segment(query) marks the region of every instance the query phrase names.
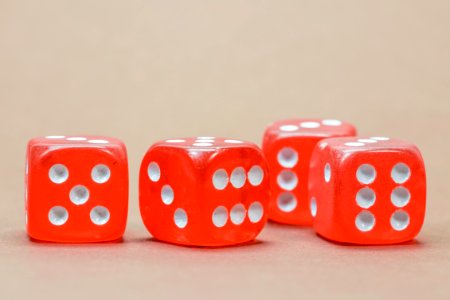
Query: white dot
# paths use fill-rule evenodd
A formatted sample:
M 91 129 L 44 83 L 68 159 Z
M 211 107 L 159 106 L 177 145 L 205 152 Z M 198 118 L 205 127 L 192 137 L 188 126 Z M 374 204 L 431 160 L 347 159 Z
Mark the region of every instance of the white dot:
M 329 163 L 327 163 L 324 168 L 324 178 L 325 182 L 330 182 L 331 176 L 331 167 Z
M 105 165 L 103 164 L 98 164 L 92 169 L 91 173 L 91 177 L 93 181 L 100 184 L 104 183 L 108 181 L 111 175 L 110 169 Z
M 253 202 L 250 206 L 248 211 L 248 215 L 250 220 L 252 223 L 256 223 L 260 221 L 262 219 L 264 211 L 263 206 L 258 202 Z
M 312 217 L 315 217 L 317 213 L 317 203 L 316 198 L 312 197 L 310 201 L 310 210 Z
M 179 208 L 175 210 L 174 217 L 174 222 L 177 227 L 183 229 L 181 228 L 185 228 L 188 222 L 188 218 L 186 213 L 184 209 Z
M 105 144 L 110 143 L 106 140 L 102 140 L 98 139 L 99 140 L 88 140 L 88 143 L 99 144 Z
M 49 171 L 49 177 L 52 182 L 58 184 L 60 184 L 64 182 L 68 179 L 69 173 L 67 167 L 61 164 L 56 164 L 52 166 Z
M 298 153 L 292 148 L 288 147 L 284 147 L 278 152 L 277 157 L 278 163 L 283 167 L 287 168 L 291 168 L 295 166 L 298 162 Z
M 398 207 L 402 207 L 406 206 L 409 202 L 411 197 L 410 193 L 408 189 L 404 187 L 397 187 L 392 191 L 391 196 L 391 201 L 394 206 Z
M 277 177 L 277 182 L 279 186 L 283 189 L 288 191 L 292 191 L 297 185 L 298 184 L 298 180 L 296 175 L 294 172 L 287 170 L 283 170 Z
M 364 184 L 371 184 L 375 179 L 377 174 L 375 168 L 369 164 L 362 164 L 358 169 L 356 173 L 357 180 L 361 183 Z
M 354 147 L 360 147 L 365 145 L 364 143 L 358 142 L 348 142 L 344 144 L 345 146 Z
M 290 132 L 295 131 L 299 129 L 299 127 L 295 125 L 283 125 L 278 128 L 282 131 Z
M 204 139 L 209 140 L 214 140 L 215 138 L 216 137 L 211 137 L 204 136 L 200 137 L 197 137 L 197 139 L 202 140 Z
M 386 141 L 390 139 L 387 137 L 370 137 L 370 139 L 381 141 Z
M 54 206 L 49 210 L 48 217 L 50 223 L 56 226 L 60 226 L 66 223 L 68 219 L 69 215 L 67 210 L 64 207 L 60 206 Z
M 227 224 L 228 217 L 228 213 L 227 209 L 223 206 L 218 206 L 214 211 L 212 215 L 212 221 L 215 226 L 220 228 L 221 227 L 225 226 L 226 222 Z
M 182 139 L 170 139 L 165 141 L 168 143 L 182 143 L 187 141 L 183 139 Z
M 194 143 L 193 146 L 202 147 L 206 147 L 214 145 L 211 143 L 201 142 L 199 143 Z
M 84 186 L 82 185 L 78 185 L 74 187 L 73 187 L 70 192 L 69 197 L 71 201 L 72 202 L 76 205 L 81 205 L 87 202 L 90 194 L 88 189 Z
M 246 179 L 246 173 L 243 167 L 236 167 L 232 172 L 230 177 L 230 181 L 233 187 L 238 188 L 240 188 L 244 186 Z
M 71 137 L 66 139 L 69 141 L 84 141 L 88 139 L 84 137 L 83 137 Z
M 236 225 L 238 225 L 242 224 L 245 218 L 246 212 L 244 205 L 243 205 L 239 203 L 235 205 L 234 205 L 232 209 L 231 208 L 230 216 L 231 222 Z
M 212 144 L 216 141 L 212 140 L 202 139 L 204 140 L 195 140 L 195 142 L 196 144 L 201 143 L 208 143 Z
M 228 139 L 223 141 L 226 143 L 237 144 L 242 144 L 243 142 L 244 141 L 236 140 L 232 140 Z
M 165 185 L 162 187 L 161 194 L 161 198 L 163 203 L 167 205 L 169 205 L 173 202 L 174 198 L 174 192 L 170 185 Z
M 365 143 L 377 143 L 377 140 L 369 139 L 358 139 L 358 142 Z
M 264 177 L 264 173 L 262 168 L 259 166 L 255 165 L 249 170 L 248 175 L 248 179 L 250 183 L 252 186 L 256 186 L 260 185 Z
M 148 167 L 147 171 L 149 178 L 151 181 L 155 182 L 159 181 L 161 174 L 159 165 L 155 162 L 151 162 Z
M 365 188 L 360 189 L 357 194 L 356 197 L 356 201 L 359 207 L 360 206 L 362 208 L 368 208 L 372 206 L 375 202 L 376 198 L 376 196 L 375 192 L 371 189 L 367 187 L 363 187 Z
M 342 121 L 333 119 L 327 119 L 322 121 L 322 124 L 328 126 L 338 126 L 342 125 Z
M 56 136 L 47 136 L 44 138 L 49 139 L 61 139 L 66 137 L 64 136 L 58 136 L 54 135 Z
M 390 219 L 390 223 L 393 229 L 397 231 L 401 231 L 407 228 L 410 222 L 410 218 L 408 214 L 405 211 L 399 210 L 395 212 L 394 212 L 391 217 Z
M 98 226 L 104 225 L 109 221 L 110 217 L 110 213 L 108 209 L 106 207 L 102 206 L 95 206 L 90 212 L 90 218 L 93 224 L 94 223 L 96 225 L 100 225 Z
M 287 213 L 293 211 L 297 206 L 297 201 L 296 197 L 292 194 L 288 192 L 283 192 L 285 193 L 280 194 L 277 199 L 277 205 L 280 210 Z
M 393 168 L 391 172 L 391 177 L 395 183 L 401 184 L 407 181 L 409 178 L 411 174 L 410 169 L 406 164 L 402 163 L 397 163 Z
M 228 177 L 227 173 L 224 169 L 220 169 L 216 171 L 215 172 L 212 179 L 212 180 L 214 187 L 218 190 L 223 190 L 228 184 Z
M 300 122 L 300 127 L 305 128 L 316 128 L 320 127 L 320 123 L 316 122 L 302 122 L 301 124 Z
M 362 211 L 364 212 L 359 213 L 356 218 L 355 220 L 355 224 L 358 229 L 359 230 L 363 232 L 367 232 L 373 229 L 373 228 L 375 224 L 375 218 L 373 214 L 371 212 L 367 211 Z

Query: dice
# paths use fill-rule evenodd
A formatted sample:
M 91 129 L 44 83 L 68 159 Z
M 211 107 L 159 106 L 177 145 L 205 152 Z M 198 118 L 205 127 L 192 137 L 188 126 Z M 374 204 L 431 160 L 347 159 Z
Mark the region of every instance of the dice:
M 263 146 L 263 151 L 266 156 L 268 162 L 270 174 L 270 182 L 271 196 L 269 204 L 269 219 L 283 223 L 299 225 L 312 225 L 312 219 L 309 208 L 308 185 L 310 159 L 312 152 L 318 141 L 330 137 L 335 137 L 354 136 L 357 132 L 353 125 L 337 120 L 323 119 L 325 120 L 311 119 L 295 119 L 289 120 L 279 121 L 269 125 L 264 133 Z
M 195 138 L 171 139 L 155 143 L 147 152 L 142 161 L 139 178 L 139 196 L 141 216 L 145 225 L 154 238 L 171 243 L 193 246 L 222 246 L 239 244 L 254 240 L 263 228 L 267 220 L 266 212 L 269 197 L 267 165 L 260 149 L 254 144 L 237 140 L 208 137 L 199 137 Z
M 27 148 L 26 163 L 25 189 L 26 225 L 28 234 L 32 239 L 45 241 L 77 243 L 110 241 L 120 239 L 126 227 L 128 200 L 128 167 L 126 149 L 123 143 L 118 139 L 94 136 L 49 136 L 30 140 Z
M 370 138 L 332 138 L 321 141 L 317 146 L 311 159 L 311 165 L 309 187 L 309 193 L 311 200 L 311 212 L 314 217 L 314 228 L 317 233 L 329 240 L 345 243 L 360 244 L 386 244 L 399 243 L 411 240 L 419 233 L 424 220 L 426 197 L 426 178 L 424 165 L 422 157 L 417 147 L 407 142 L 381 137 Z

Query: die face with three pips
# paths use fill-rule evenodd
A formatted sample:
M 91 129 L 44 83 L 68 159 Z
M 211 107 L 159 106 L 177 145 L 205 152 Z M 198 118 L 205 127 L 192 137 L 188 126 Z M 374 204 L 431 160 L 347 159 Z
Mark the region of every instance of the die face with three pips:
M 308 193 L 309 170 L 310 158 L 315 147 L 318 142 L 323 139 L 333 137 L 355 136 L 356 130 L 354 126 L 348 123 L 337 120 L 323 119 L 292 119 L 275 122 L 269 125 L 264 133 L 263 146 L 263 150 L 268 162 L 270 174 L 270 181 L 271 197 L 269 205 L 269 218 L 277 222 L 298 225 L 312 225 L 312 217 L 310 213 Z
M 407 142 L 381 137 L 370 138 L 336 138 L 324 140 L 317 145 L 311 160 L 309 188 L 309 195 L 314 223 L 314 229 L 320 235 L 330 240 L 346 243 L 359 244 L 386 244 L 399 243 L 411 240 L 419 233 L 424 220 L 426 196 L 426 180 L 425 169 L 422 157 L 417 147 Z
M 254 144 L 237 140 L 209 137 L 172 139 L 159 142 L 150 147 L 145 155 L 141 165 L 139 183 L 139 195 L 141 216 L 146 227 L 156 239 L 177 244 L 196 246 L 223 246 L 244 243 L 254 240 L 266 223 L 267 218 L 266 214 L 269 195 L 267 166 L 261 150 Z
M 206 137 L 171 139 L 158 142 L 151 146 L 142 160 L 139 176 L 139 206 L 144 225 L 156 239 L 180 245 L 214 247 L 240 244 L 254 240 L 266 224 L 268 217 L 278 222 L 300 225 L 311 225 L 319 235 L 331 241 L 354 244 L 393 244 L 412 240 L 419 232 L 424 221 L 426 198 L 426 181 L 425 168 L 420 151 L 411 143 L 383 137 L 353 137 L 357 133 L 353 125 L 336 120 L 298 119 L 272 123 L 266 130 L 262 150 L 252 143 L 222 138 Z M 48 136 L 30 140 L 27 148 L 25 185 L 26 228 L 29 236 L 36 240 L 67 243 L 80 243 L 113 241 L 121 238 L 126 227 L 128 203 L 128 165 L 125 145 L 118 139 L 95 136 Z
M 26 216 L 26 226 L 29 236 L 37 240 L 56 242 L 71 242 L 76 243 L 109 241 L 116 240 L 122 237 L 126 226 L 128 202 L 128 170 L 127 155 L 125 145 L 117 139 L 97 136 L 48 136 L 30 140 L 27 147 L 26 174 L 25 178 L 26 190 L 25 198 Z

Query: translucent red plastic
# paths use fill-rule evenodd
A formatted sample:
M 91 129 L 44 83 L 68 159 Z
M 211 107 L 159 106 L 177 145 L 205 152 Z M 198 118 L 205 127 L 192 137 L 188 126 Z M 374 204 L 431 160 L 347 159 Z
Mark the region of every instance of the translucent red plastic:
M 298 225 L 312 225 L 312 217 L 309 209 L 308 186 L 310 158 L 314 148 L 319 141 L 325 138 L 333 137 L 352 136 L 356 135 L 356 130 L 353 125 L 338 120 L 320 119 L 292 119 L 273 123 L 268 126 L 264 134 L 263 145 L 263 150 L 268 162 L 270 173 L 270 185 L 271 195 L 269 207 L 269 218 L 274 221 L 282 223 Z
M 44 241 L 76 243 L 110 241 L 120 239 L 124 232 L 126 226 L 128 202 L 128 170 L 127 155 L 125 145 L 117 139 L 97 136 L 49 136 L 30 140 L 27 149 L 25 206 L 26 210 L 26 226 L 28 234 L 31 238 Z
M 143 158 L 140 171 L 139 186 L 140 211 L 145 226 L 156 239 L 172 243 L 194 246 L 219 246 L 240 244 L 254 240 L 263 228 L 267 219 L 266 213 L 269 196 L 267 165 L 260 149 L 254 144 L 236 140 L 208 137 L 200 137 L 166 140 L 152 145 Z
M 309 196 L 312 201 L 314 220 L 314 228 L 317 233 L 327 239 L 343 243 L 362 244 L 389 244 L 405 242 L 413 239 L 419 232 L 423 224 L 426 204 L 426 177 L 424 163 L 419 150 L 415 145 L 404 141 L 379 137 L 370 138 L 337 138 L 324 140 L 317 145 L 311 160 L 311 166 L 309 186 Z

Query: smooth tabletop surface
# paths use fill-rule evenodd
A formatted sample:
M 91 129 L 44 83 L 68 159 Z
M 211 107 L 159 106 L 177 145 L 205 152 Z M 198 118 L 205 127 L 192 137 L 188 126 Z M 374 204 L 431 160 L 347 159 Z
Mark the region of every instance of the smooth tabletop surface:
M 450 1 L 196 1 L 14 1 L 0 0 L 0 299 L 258 299 L 341 298 L 450 299 L 450 294 L 450 141 L 450 34 Z M 243 246 L 211 249 L 174 246 L 154 241 L 141 223 L 138 208 L 137 178 L 140 160 L 148 147 L 159 139 L 206 135 L 249 140 L 260 144 L 265 126 L 275 120 L 297 117 L 335 118 L 354 123 L 363 136 L 388 136 L 405 139 L 418 145 L 424 156 L 428 178 L 428 205 L 424 227 L 415 241 L 404 245 L 359 247 L 334 244 L 320 238 L 309 228 L 268 224 L 256 242 Z M 113 136 L 123 140 L 128 148 L 130 168 L 130 199 L 129 222 L 123 241 L 119 243 L 68 245 L 30 242 L 26 235 L 24 225 L 24 171 L 26 142 L 32 137 L 53 134 L 79 135 L 88 134 Z

